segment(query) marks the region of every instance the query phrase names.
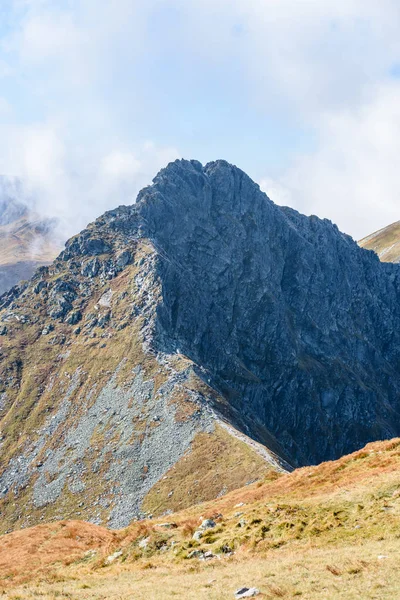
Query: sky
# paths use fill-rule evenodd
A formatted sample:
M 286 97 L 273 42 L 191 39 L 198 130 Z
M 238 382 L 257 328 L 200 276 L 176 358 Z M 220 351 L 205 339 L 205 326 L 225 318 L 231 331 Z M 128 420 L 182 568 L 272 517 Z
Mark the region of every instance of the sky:
M 106 209 L 133 202 L 139 190 L 153 179 L 158 170 L 177 157 L 195 158 L 205 163 L 222 157 L 246 171 L 276 203 L 289 205 L 302 212 L 328 218 L 357 239 L 400 219 L 400 2 L 394 0 L 166 0 L 0 0 L 0 174 L 23 179 L 27 196 L 34 198 L 41 213 L 60 218 L 66 236 L 74 234 Z

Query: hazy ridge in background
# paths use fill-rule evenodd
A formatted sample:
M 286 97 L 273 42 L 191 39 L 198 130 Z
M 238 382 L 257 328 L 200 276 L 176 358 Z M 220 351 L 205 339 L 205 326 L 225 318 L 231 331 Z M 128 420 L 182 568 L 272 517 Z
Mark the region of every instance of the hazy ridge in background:
M 30 279 L 38 266 L 49 264 L 63 247 L 63 235 L 57 219 L 44 216 L 37 213 L 34 199 L 26 191 L 21 181 L 17 178 L 9 178 L 2 176 L 0 180 L 0 293 L 3 293 L 22 280 Z

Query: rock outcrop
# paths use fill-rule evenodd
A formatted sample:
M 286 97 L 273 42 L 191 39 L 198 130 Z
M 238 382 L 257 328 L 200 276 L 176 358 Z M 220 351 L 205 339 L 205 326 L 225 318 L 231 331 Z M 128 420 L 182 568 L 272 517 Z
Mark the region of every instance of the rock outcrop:
M 0 298 L 1 354 L 1 444 L 0 509 L 9 527 L 45 519 L 77 516 L 118 527 L 147 512 L 162 513 L 219 495 L 264 473 L 334 458 L 363 446 L 368 441 L 400 435 L 400 267 L 381 263 L 374 253 L 361 249 L 330 222 L 276 206 L 243 172 L 222 160 L 203 166 L 197 161 L 176 161 L 158 174 L 152 185 L 141 192 L 135 205 L 109 211 L 70 241 L 52 265 L 39 269 L 30 282 L 14 288 Z
M 158 344 L 172 353 L 178 349 L 206 370 L 210 382 L 250 425 L 254 437 L 257 424 L 264 426 L 278 439 L 292 460 L 301 465 L 335 458 L 364 445 L 368 441 L 399 434 L 400 420 L 399 384 L 400 269 L 394 265 L 380 263 L 374 253 L 361 250 L 353 240 L 329 221 L 301 215 L 295 211 L 274 205 L 242 171 L 220 160 L 203 167 L 198 163 L 177 162 L 159 174 L 153 186 L 139 194 L 139 209 L 144 221 L 143 229 L 156 247 L 160 258 L 158 267 L 163 287 L 163 300 L 158 309 L 156 336 Z

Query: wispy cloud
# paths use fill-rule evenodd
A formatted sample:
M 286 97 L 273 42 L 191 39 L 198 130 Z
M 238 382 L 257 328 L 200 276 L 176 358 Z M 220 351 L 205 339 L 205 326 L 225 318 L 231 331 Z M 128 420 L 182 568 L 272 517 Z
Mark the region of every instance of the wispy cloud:
M 303 211 L 331 218 L 357 238 L 400 217 L 398 206 L 399 175 L 397 170 L 400 83 L 394 67 L 400 63 L 400 6 L 396 0 L 268 0 L 120 0 L 113 2 L 54 0 L 6 0 L 7 14 L 0 44 L 0 80 L 2 87 L 0 106 L 0 172 L 24 177 L 45 213 L 59 216 L 70 234 L 107 208 L 132 201 L 140 186 L 147 184 L 160 167 L 181 154 L 206 161 L 223 156 L 235 162 L 260 181 L 274 199 L 288 203 Z
M 174 147 L 159 147 L 150 141 L 125 150 L 119 145 L 111 145 L 108 149 L 102 148 L 97 153 L 93 147 L 90 152 L 85 148 L 72 148 L 63 127 L 58 123 L 50 122 L 33 126 L 12 127 L 4 133 L 7 140 L 7 152 L 3 152 L 1 170 L 7 173 L 16 173 L 24 183 L 22 188 L 25 200 L 34 206 L 35 210 L 47 217 L 56 217 L 59 221 L 59 228 L 63 237 L 71 235 L 108 209 L 121 204 L 131 204 L 142 187 L 150 183 L 155 173 L 167 163 L 180 155 Z
M 375 97 L 352 110 L 342 110 L 325 115 L 319 124 L 317 149 L 308 155 L 298 156 L 292 167 L 285 171 L 280 181 L 264 182 L 263 188 L 273 195 L 273 186 L 280 186 L 284 191 L 285 202 L 308 214 L 316 214 L 329 217 L 358 238 L 400 219 L 400 181 L 398 165 L 398 158 L 400 151 L 400 84 L 394 83 L 378 86 Z

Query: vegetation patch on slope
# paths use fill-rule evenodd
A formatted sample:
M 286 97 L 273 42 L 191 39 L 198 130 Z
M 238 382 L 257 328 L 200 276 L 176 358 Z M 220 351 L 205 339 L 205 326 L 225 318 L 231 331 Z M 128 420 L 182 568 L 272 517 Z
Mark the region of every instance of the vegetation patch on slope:
M 109 279 L 82 277 L 82 267 L 74 266 L 74 281 L 82 287 L 82 295 L 74 300 L 73 314 L 79 313 L 79 321 L 71 323 L 49 318 L 47 303 L 51 301 L 50 280 L 53 287 L 71 285 L 65 277 L 66 263 L 59 262 L 39 274 L 21 300 L 3 298 L 4 307 L 0 314 L 7 331 L 0 337 L 0 391 L 3 395 L 0 407 L 0 425 L 2 436 L 0 443 L 0 533 L 45 522 L 78 518 L 119 528 L 144 511 L 160 514 L 215 497 L 260 476 L 270 469 L 267 463 L 245 444 L 220 431 L 214 436 L 214 416 L 208 408 L 218 395 L 195 374 L 193 363 L 180 354 L 159 356 L 148 346 L 156 302 L 161 293 L 153 263 L 155 251 L 147 241 L 135 243 L 131 262 Z M 172 474 L 165 474 L 185 453 L 185 459 Z M 160 482 L 160 493 L 150 494 L 143 508 L 141 501 Z M 213 470 L 215 460 L 220 464 L 216 476 L 207 470 Z M 175 495 L 166 489 L 172 476 Z M 187 452 L 193 439 L 200 434 L 192 452 Z M 189 471 L 198 470 L 198 477 L 193 477 Z
M 392 262 L 396 263 L 400 262 L 400 221 L 399 221 L 366 237 L 359 242 L 360 246 L 366 249 L 375 251 L 383 262 Z
M 331 463 L 300 469 L 271 481 L 260 482 L 232 492 L 224 497 L 163 518 L 138 522 L 124 530 L 111 533 L 84 523 L 73 523 L 75 541 L 66 543 L 60 525 L 47 525 L 2 537 L 0 548 L 0 583 L 10 598 L 68 598 L 101 599 L 157 598 L 219 599 L 233 597 L 234 590 L 245 584 L 258 587 L 265 598 L 290 598 L 391 599 L 397 597 L 400 542 L 400 439 L 387 442 L 369 444 L 364 450 Z M 28 573 L 9 559 L 27 536 L 30 545 L 39 530 L 42 538 L 46 529 L 58 549 L 54 561 L 47 559 L 53 547 L 37 544 L 44 562 L 41 566 L 32 560 L 33 569 Z M 214 526 L 201 530 L 200 526 L 204 519 L 213 519 Z M 194 539 L 193 534 L 200 529 L 203 535 Z M 91 534 L 89 546 L 84 540 Z
M 213 433 L 198 433 L 191 445 L 190 449 L 166 474 L 152 489 L 144 500 L 143 507 L 146 512 L 158 515 L 165 512 L 166 507 L 174 512 L 188 507 L 221 496 L 234 489 L 242 487 L 266 476 L 274 479 L 280 475 L 251 448 L 241 441 L 236 439 L 217 424 Z

